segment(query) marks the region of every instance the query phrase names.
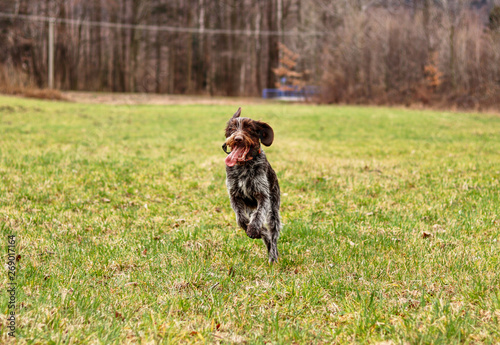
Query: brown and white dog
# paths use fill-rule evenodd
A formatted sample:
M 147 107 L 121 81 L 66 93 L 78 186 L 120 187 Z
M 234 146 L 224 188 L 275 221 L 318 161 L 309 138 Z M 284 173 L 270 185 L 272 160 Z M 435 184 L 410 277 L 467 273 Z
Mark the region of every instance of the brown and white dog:
M 240 117 L 241 107 L 228 122 L 225 131 L 226 140 L 222 148 L 228 155 L 225 160 L 227 177 L 226 182 L 231 204 L 236 216 L 237 222 L 250 238 L 262 238 L 267 248 L 270 263 L 277 261 L 278 257 L 277 241 L 281 230 L 281 225 L 279 209 L 280 205 L 280 190 L 276 174 L 269 163 L 259 143 L 269 147 L 274 141 L 274 131 L 268 124 L 248 118 Z M 227 152 L 227 147 L 231 147 L 231 152 Z

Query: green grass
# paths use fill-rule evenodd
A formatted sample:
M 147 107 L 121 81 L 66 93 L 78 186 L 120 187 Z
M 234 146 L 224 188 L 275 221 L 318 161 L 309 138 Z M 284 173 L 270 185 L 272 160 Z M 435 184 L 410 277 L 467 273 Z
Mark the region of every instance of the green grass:
M 236 225 L 225 187 L 223 129 L 235 106 L 124 106 L 90 105 L 0 97 L 0 217 L 1 247 L 7 248 L 7 235 L 17 234 L 18 268 L 17 343 L 261 343 L 290 344 L 395 342 L 413 344 L 500 343 L 500 117 L 495 115 L 423 111 L 383 108 L 285 105 L 243 105 L 243 115 L 270 122 L 275 131 L 275 143 L 265 151 L 281 182 L 283 231 L 279 243 L 280 263 L 269 267 L 263 242 L 249 239 Z M 2 342 L 8 341 L 5 317 L 7 311 L 6 270 L 1 278 Z

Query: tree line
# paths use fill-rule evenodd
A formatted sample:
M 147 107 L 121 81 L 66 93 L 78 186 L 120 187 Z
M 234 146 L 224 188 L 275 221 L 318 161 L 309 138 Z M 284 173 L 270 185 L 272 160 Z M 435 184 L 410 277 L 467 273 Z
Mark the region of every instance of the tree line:
M 90 0 L 16 0 L 0 3 L 0 13 L 52 17 L 74 21 L 55 23 L 55 87 L 64 90 L 76 90 L 243 96 L 259 96 L 264 88 L 274 88 L 281 83 L 275 72 L 283 65 L 283 49 L 294 55 L 294 75 L 307 75 L 307 80 L 296 84 L 320 85 L 323 102 L 386 103 L 426 103 L 447 102 L 467 107 L 498 104 L 500 97 L 500 5 L 497 0 L 366 0 L 344 1 L 310 0 Z M 12 17 L 0 17 L 0 84 L 29 86 L 43 88 L 47 86 L 47 66 L 48 25 L 46 21 Z M 166 27 L 195 29 L 182 31 L 154 29 Z M 129 24 L 121 27 L 106 25 L 110 23 Z

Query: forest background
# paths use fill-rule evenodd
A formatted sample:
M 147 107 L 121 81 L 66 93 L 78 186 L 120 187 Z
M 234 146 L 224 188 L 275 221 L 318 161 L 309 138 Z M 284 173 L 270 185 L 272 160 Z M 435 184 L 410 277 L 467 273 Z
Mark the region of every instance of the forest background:
M 88 0 L 43 0 L 0 0 L 0 91 L 8 92 L 20 88 L 46 88 L 48 84 L 48 18 L 56 18 L 54 45 L 55 56 L 54 87 L 61 90 L 124 92 L 226 96 L 260 96 L 263 89 L 281 87 L 276 70 L 284 67 L 298 86 L 318 86 L 321 91 L 318 100 L 327 103 L 430 105 L 473 109 L 496 108 L 500 105 L 500 0 L 366 0 L 344 1 L 308 0 L 151 0 Z

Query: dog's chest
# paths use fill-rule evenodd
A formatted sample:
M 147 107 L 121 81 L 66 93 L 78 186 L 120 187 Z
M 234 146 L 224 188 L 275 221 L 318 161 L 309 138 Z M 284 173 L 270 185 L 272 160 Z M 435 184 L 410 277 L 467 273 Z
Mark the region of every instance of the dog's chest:
M 243 170 L 238 172 L 234 171 L 227 174 L 227 185 L 228 189 L 231 194 L 238 195 L 250 198 L 254 192 L 252 186 L 252 182 L 246 171 Z
M 227 187 L 230 194 L 235 196 L 239 196 L 247 198 L 252 199 L 254 198 L 256 193 L 260 193 L 264 192 L 260 189 L 264 188 L 267 184 L 265 180 L 265 175 L 261 169 L 258 170 L 254 169 L 245 169 L 245 167 L 239 167 L 235 169 L 231 169 L 227 171 Z
M 251 180 L 250 182 L 247 176 L 246 178 L 239 179 L 237 182 L 237 188 L 240 192 L 240 193 L 249 198 L 252 197 L 252 196 L 254 192 L 251 184 Z

